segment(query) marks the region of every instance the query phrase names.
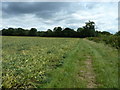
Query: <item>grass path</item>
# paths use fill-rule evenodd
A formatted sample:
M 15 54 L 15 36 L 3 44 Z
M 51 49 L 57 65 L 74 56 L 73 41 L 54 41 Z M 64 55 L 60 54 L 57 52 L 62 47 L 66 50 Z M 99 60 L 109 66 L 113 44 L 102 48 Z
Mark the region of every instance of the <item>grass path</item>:
M 42 87 L 48 87 L 48 88 L 52 87 L 57 88 L 118 88 L 118 61 L 117 50 L 114 49 L 103 44 L 96 43 L 85 39 L 80 39 L 76 46 L 72 51 L 68 53 L 68 55 L 65 59 L 65 61 L 62 67 L 55 69 L 57 70 L 52 71 L 51 78 L 51 82 L 46 84 L 46 85 Z
M 103 88 L 118 88 L 118 51 L 115 49 L 111 47 L 109 47 L 101 43 L 96 43 L 88 40 L 84 40 L 86 44 L 86 46 L 87 44 L 91 52 L 90 54 L 91 54 L 93 61 L 93 67 L 96 75 L 96 79 L 98 86 L 96 87 Z

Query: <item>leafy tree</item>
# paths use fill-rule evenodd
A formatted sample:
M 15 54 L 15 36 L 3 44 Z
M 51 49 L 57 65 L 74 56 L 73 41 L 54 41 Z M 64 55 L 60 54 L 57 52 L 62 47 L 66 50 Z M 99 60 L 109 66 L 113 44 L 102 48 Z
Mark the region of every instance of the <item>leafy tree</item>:
M 62 32 L 63 36 L 66 37 L 76 37 L 76 33 L 73 29 L 69 28 L 65 28 Z
M 86 37 L 94 37 L 95 35 L 95 23 L 93 21 L 89 21 L 88 23 L 87 21 L 85 27 L 83 27 L 86 31 Z
M 120 31 L 119 31 L 115 33 L 115 35 L 120 36 Z
M 49 37 L 53 36 L 53 33 L 51 29 L 48 29 L 46 32 L 47 36 Z
M 2 34 L 2 30 L 0 30 L 0 37 Z
M 92 37 L 96 36 L 95 27 L 95 23 L 93 21 L 90 21 L 85 23 L 86 25 L 82 27 L 84 28 L 78 28 L 78 30 L 76 30 L 80 33 L 80 37 Z
M 101 31 L 101 34 L 106 35 L 111 35 L 111 33 L 107 31 L 103 31 L 102 33 Z
M 8 35 L 7 30 L 8 29 L 2 29 L 2 35 Z
M 29 30 L 24 29 L 20 28 L 14 28 L 2 29 L 2 35 L 13 36 L 13 35 L 16 36 L 34 36 L 49 37 L 83 37 L 81 38 L 88 37 L 101 36 L 106 35 L 110 35 L 112 34 L 106 31 L 100 32 L 102 31 L 95 31 L 95 23 L 92 21 L 88 21 L 90 22 L 86 22 L 85 25 L 85 26 L 78 28 L 76 32 L 74 29 L 73 29 L 66 27 L 68 28 L 63 29 L 60 27 L 55 27 L 52 32 L 52 30 L 51 29 L 46 30 L 48 31 L 37 31 L 37 30 L 36 28 L 32 28 Z M 120 31 L 119 31 L 114 35 L 120 35 Z
M 82 32 L 80 31 L 85 30 L 81 27 L 77 29 L 77 32 Z
M 60 27 L 56 27 L 53 29 L 54 35 L 55 36 L 60 37 L 62 33 L 62 28 Z
M 17 31 L 19 36 L 24 36 L 25 34 L 25 30 L 21 28 L 18 28 Z
M 110 32 L 106 31 L 101 31 L 103 32 L 99 31 L 96 31 L 96 36 L 100 36 L 107 35 L 112 35 Z
M 45 37 L 47 36 L 47 32 L 45 31 L 38 31 L 37 34 L 38 36 Z
M 29 30 L 29 35 L 32 36 L 36 36 L 37 34 L 37 29 L 35 28 L 31 28 L 30 32 Z
M 83 33 L 84 31 L 82 30 L 85 30 L 81 27 L 77 29 L 77 37 L 83 37 L 81 36 L 85 33 Z
M 8 28 L 7 33 L 9 35 L 13 35 L 11 36 L 15 35 L 15 31 L 14 28 Z

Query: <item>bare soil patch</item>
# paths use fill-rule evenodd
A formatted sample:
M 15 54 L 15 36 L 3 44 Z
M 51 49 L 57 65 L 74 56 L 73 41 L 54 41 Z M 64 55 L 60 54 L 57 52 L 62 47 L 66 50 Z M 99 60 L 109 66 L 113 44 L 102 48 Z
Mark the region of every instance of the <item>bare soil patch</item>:
M 96 83 L 94 71 L 93 69 L 91 56 L 87 56 L 87 60 L 85 62 L 86 66 L 86 70 L 87 70 L 85 74 L 85 78 L 86 78 L 88 83 L 87 88 L 95 88 L 97 86 Z

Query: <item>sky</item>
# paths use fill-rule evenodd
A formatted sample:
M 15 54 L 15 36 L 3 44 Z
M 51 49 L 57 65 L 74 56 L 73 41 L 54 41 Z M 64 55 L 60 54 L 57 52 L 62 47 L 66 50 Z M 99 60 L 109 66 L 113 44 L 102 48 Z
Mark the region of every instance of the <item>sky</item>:
M 108 31 L 112 33 L 114 33 L 118 31 L 118 2 L 2 2 L 2 27 L 0 27 L 0 29 L 5 28 L 13 27 L 14 28 L 18 28 L 20 27 L 25 29 L 36 28 L 37 28 L 38 31 L 45 31 L 48 29 L 52 29 L 55 27 L 61 26 L 63 28 L 69 27 L 70 28 L 77 30 L 77 28 L 81 27 L 85 25 L 85 22 L 87 22 L 90 20 L 95 22 L 96 26 L 96 30 L 103 31 Z

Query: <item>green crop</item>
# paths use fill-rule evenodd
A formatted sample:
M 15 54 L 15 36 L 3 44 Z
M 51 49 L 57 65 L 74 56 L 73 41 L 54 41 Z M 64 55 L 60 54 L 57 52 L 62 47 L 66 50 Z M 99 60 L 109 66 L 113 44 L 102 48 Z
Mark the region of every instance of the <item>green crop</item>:
M 5 88 L 35 88 L 38 84 L 39 86 L 47 82 L 49 82 L 49 72 L 54 69 L 63 65 L 64 61 L 64 59 L 66 56 L 66 52 L 67 52 L 72 49 L 72 48 L 78 39 L 74 39 L 56 38 L 58 39 L 52 38 L 47 39 L 49 38 L 27 37 L 3 37 L 3 41 L 2 46 L 3 44 L 2 50 L 3 48 L 2 55 L 3 73 L 3 75 L 2 80 L 3 78 L 2 86 Z

